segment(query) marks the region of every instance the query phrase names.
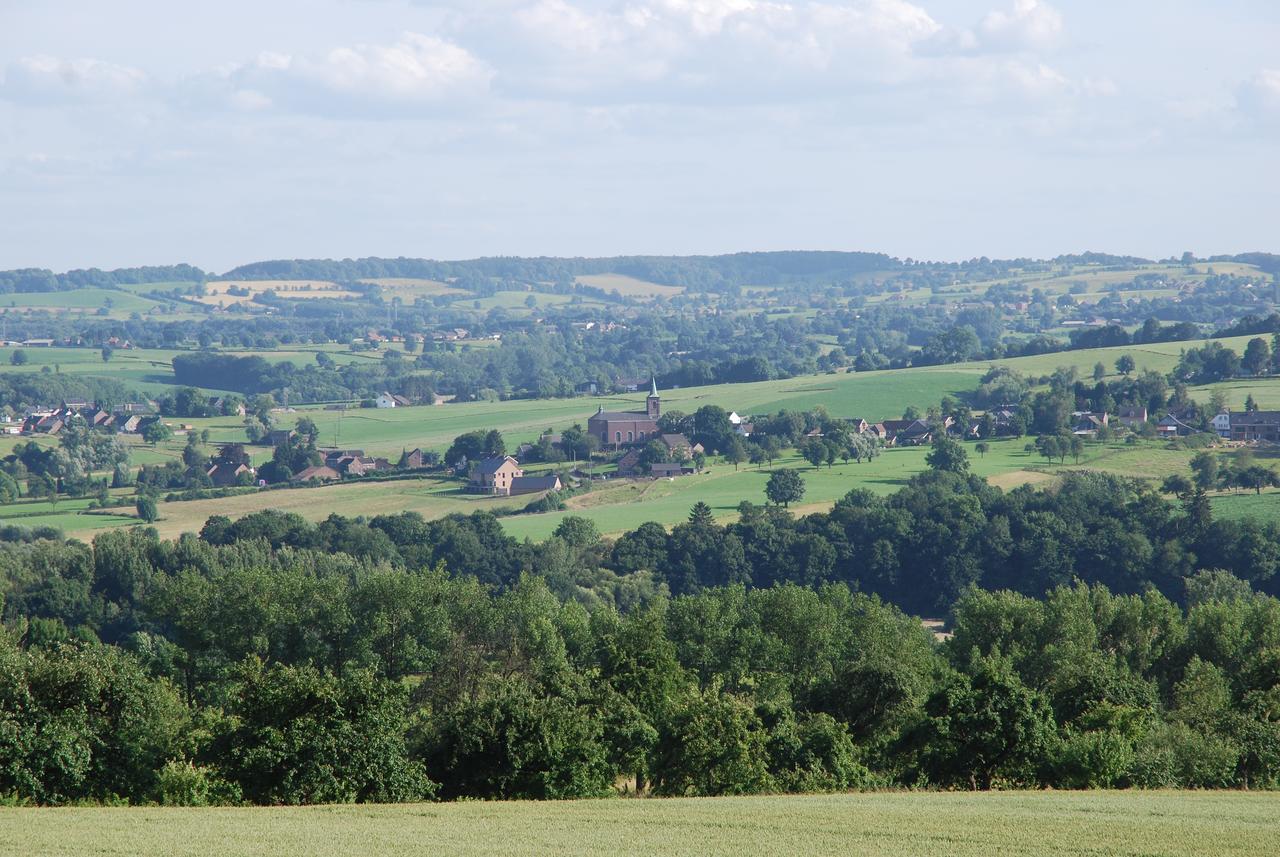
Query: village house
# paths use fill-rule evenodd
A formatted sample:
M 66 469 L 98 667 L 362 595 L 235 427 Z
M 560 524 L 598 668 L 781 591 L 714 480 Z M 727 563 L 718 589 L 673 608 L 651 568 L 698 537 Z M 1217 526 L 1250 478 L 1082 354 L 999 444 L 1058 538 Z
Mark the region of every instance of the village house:
M 384 392 L 379 394 L 375 401 L 376 408 L 386 408 L 407 407 L 412 405 L 412 402 L 407 398 L 401 395 Z
M 677 462 L 656 462 L 650 465 L 650 474 L 656 478 L 671 478 L 694 473 L 695 469 L 692 465 L 686 462 L 675 461 Z
M 1227 439 L 1231 439 L 1231 427 L 1232 421 L 1230 412 L 1223 412 L 1214 416 L 1212 420 L 1212 426 L 1214 431 L 1221 437 Z
M 511 494 L 512 480 L 525 474 L 516 458 L 509 456 L 499 456 L 476 462 L 471 471 L 468 489 L 472 492 L 499 495 L 507 495 Z
M 638 448 L 632 448 L 619 459 L 616 464 L 616 472 L 619 477 L 633 477 L 641 474 L 640 461 L 641 450 Z
M 1099 429 L 1109 426 L 1109 415 L 1105 412 L 1094 412 L 1080 411 L 1072 413 L 1072 433 L 1079 436 L 1095 436 Z
M 683 434 L 660 434 L 659 439 L 668 449 L 672 455 L 678 458 L 683 457 L 690 457 L 695 453 L 702 453 L 706 451 L 701 443 L 693 443 Z
M 607 448 L 617 449 L 651 439 L 658 433 L 658 420 L 660 416 L 660 399 L 656 384 L 656 379 L 652 379 L 650 392 L 647 398 L 645 411 L 606 412 L 602 406 L 588 420 L 587 429 L 588 433 L 598 438 L 602 449 Z
M 1187 436 L 1197 433 L 1198 429 L 1188 424 L 1173 414 L 1168 414 L 1157 422 L 1157 430 L 1161 437 L 1174 437 Z
M 1231 439 L 1239 441 L 1258 441 L 1280 442 L 1280 411 L 1247 411 L 1229 414 L 1229 430 Z
M 250 478 L 254 475 L 254 470 L 242 463 L 224 462 L 217 462 L 208 468 L 206 472 L 214 487 L 227 487 L 237 485 L 240 481 L 242 475 L 247 473 Z
M 246 416 L 247 412 L 246 406 L 243 402 L 226 397 L 216 397 L 210 401 L 210 407 L 215 413 L 220 415 L 225 414 L 230 410 L 230 415 L 242 417 Z
M 1146 406 L 1128 406 L 1120 409 L 1116 415 L 1116 420 L 1125 426 L 1131 429 L 1136 429 L 1148 421 L 1149 412 Z
M 902 420 L 886 420 L 872 427 L 873 431 L 878 427 L 883 433 L 882 437 L 887 445 L 894 446 L 912 446 L 927 445 L 933 442 L 934 426 L 922 419 Z M 949 430 L 954 423 L 952 417 L 945 417 L 940 426 L 945 430 Z
M 512 478 L 509 492 L 511 496 L 551 491 L 558 491 L 562 489 L 563 485 L 559 475 L 553 474 L 538 476 L 519 476 Z
M 415 449 L 403 455 L 400 466 L 406 469 L 420 469 L 427 466 L 425 453 L 420 447 Z
M 290 481 L 297 483 L 303 483 L 313 481 L 324 482 L 341 480 L 341 474 L 333 468 L 326 465 L 317 465 L 305 469 L 294 475 Z

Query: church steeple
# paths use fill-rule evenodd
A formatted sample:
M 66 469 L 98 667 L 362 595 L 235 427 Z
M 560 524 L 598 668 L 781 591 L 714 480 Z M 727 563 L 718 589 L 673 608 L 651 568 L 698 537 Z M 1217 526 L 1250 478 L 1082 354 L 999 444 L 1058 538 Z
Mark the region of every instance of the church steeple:
M 646 406 L 647 416 L 653 420 L 657 420 L 660 415 L 660 399 L 656 382 L 656 376 L 651 376 L 651 389 L 646 401 Z

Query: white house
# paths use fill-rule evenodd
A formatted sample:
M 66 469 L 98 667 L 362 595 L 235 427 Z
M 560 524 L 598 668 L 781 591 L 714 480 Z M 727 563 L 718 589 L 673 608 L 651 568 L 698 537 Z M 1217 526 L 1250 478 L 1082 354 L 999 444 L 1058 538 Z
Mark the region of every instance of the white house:
M 1224 412 L 1214 416 L 1212 420 L 1212 426 L 1215 432 L 1224 438 L 1231 438 L 1231 416 L 1229 412 Z
M 735 412 L 731 412 L 728 416 L 728 420 L 732 425 L 737 426 L 743 422 L 743 418 L 739 415 Z
M 398 406 L 397 398 L 388 392 L 383 392 L 376 398 L 375 403 L 377 408 L 394 408 Z

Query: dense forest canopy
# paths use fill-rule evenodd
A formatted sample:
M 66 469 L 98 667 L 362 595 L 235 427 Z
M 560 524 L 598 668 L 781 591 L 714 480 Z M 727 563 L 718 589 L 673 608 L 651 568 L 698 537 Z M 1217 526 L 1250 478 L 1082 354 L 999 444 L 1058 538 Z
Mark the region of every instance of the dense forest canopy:
M 0 544 L 4 607 L 0 652 L 0 791 L 8 800 L 55 804 L 86 800 L 280 804 L 465 798 L 566 798 L 613 794 L 618 784 L 658 795 L 707 795 L 897 787 L 1274 787 L 1280 784 L 1280 602 L 1249 585 L 1275 590 L 1275 525 L 1221 525 L 1192 504 L 1182 511 L 1115 481 L 1081 479 L 1059 492 L 999 491 L 940 472 L 883 501 L 854 492 L 829 514 L 796 519 L 774 511 L 746 509 L 742 523 L 722 528 L 701 508 L 670 532 L 649 523 L 612 544 L 572 517 L 544 544 L 515 542 L 485 513 L 430 522 L 409 514 L 308 523 L 292 515 L 266 512 L 236 521 L 212 518 L 201 534 L 166 543 L 144 529 L 103 533 L 90 545 L 46 539 Z M 954 637 L 942 643 L 894 602 L 949 614 Z

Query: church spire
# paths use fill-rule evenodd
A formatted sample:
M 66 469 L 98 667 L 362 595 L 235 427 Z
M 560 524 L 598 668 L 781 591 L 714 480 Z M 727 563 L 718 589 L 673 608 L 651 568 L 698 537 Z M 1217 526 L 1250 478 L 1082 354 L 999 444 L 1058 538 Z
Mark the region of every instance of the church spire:
M 648 396 L 656 398 L 659 396 L 658 389 L 656 383 L 656 376 L 651 376 L 651 390 Z

